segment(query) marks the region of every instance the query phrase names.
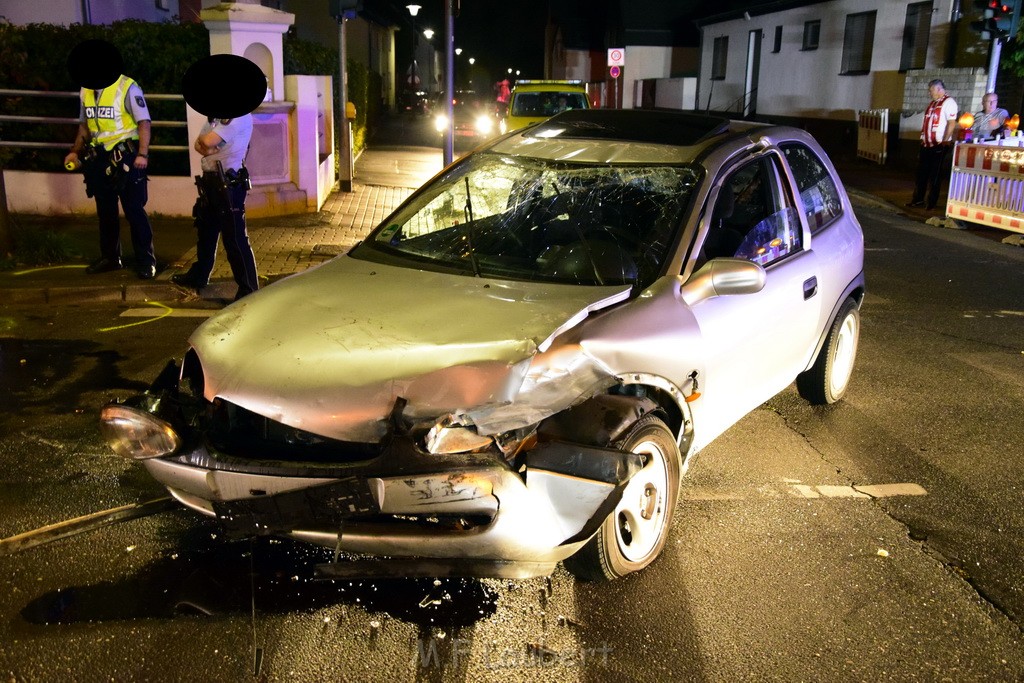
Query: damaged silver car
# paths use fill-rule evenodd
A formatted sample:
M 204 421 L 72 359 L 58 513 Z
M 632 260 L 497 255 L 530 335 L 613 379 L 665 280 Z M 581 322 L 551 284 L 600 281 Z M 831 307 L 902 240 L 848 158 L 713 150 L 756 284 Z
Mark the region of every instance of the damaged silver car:
M 393 575 L 530 577 L 549 574 L 558 561 L 583 580 L 613 579 L 654 562 L 665 545 L 683 476 L 695 453 L 753 409 L 795 381 L 800 395 L 815 404 L 835 403 L 845 394 L 855 362 L 864 289 L 862 232 L 834 168 L 814 139 L 800 130 L 677 112 L 592 110 L 567 112 L 502 138 L 451 165 L 411 197 L 349 253 L 270 286 L 226 308 L 196 329 L 180 365 L 172 362 L 147 393 L 102 409 L 102 429 L 115 452 L 138 461 L 186 507 L 219 519 L 234 533 L 286 536 L 337 550 L 322 572 L 335 577 L 375 571 Z

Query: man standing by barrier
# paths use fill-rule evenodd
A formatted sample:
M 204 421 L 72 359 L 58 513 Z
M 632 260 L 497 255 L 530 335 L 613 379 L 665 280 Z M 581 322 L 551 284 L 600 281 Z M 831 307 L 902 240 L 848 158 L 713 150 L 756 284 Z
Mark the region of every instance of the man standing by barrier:
M 972 138 L 975 143 L 991 139 L 1002 133 L 1004 124 L 1009 117 L 1007 110 L 998 107 L 998 96 L 995 92 L 985 93 L 982 99 L 983 110 L 974 115 L 974 122 L 972 126 Z
M 195 150 L 201 154 L 202 175 L 196 177 L 198 199 L 193 210 L 197 232 L 196 262 L 186 272 L 173 275 L 170 279 L 176 284 L 199 290 L 206 286 L 214 269 L 218 238 L 222 239 L 234 280 L 238 286 L 235 301 L 259 289 L 257 270 L 245 223 L 245 199 L 251 184 L 244 163 L 253 129 L 252 111 L 260 104 L 266 92 L 266 78 L 258 66 L 243 57 L 227 54 L 218 54 L 199 60 L 188 69 L 183 79 L 183 93 L 189 106 L 208 117 L 194 144 Z
M 947 94 L 942 80 L 934 79 L 928 83 L 931 100 L 925 112 L 921 136 L 921 145 L 914 192 L 911 201 L 907 203 L 907 207 L 919 207 L 924 206 L 928 209 L 934 209 L 938 202 L 943 163 L 948 149 L 955 139 L 957 126 L 958 106 L 955 100 Z
M 81 166 L 85 177 L 87 195 L 95 198 L 100 234 L 100 258 L 85 268 L 88 274 L 122 269 L 118 201 L 129 224 L 138 277 L 151 280 L 156 273 L 152 228 L 144 208 L 148 198 L 146 173 L 151 132 L 150 115 L 141 89 L 132 79 L 122 74 L 123 62 L 117 47 L 106 41 L 96 39 L 84 41 L 71 50 L 67 64 L 72 78 L 81 88 L 81 121 L 76 139 L 64 162 L 66 168 L 73 170 Z

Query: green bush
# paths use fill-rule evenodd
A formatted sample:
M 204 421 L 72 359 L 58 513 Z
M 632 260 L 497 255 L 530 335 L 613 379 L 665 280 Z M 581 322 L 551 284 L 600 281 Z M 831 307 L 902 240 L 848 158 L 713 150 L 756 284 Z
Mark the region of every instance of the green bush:
M 201 24 L 152 23 L 127 19 L 107 26 L 76 24 L 65 26 L 46 24 L 0 25 L 0 87 L 14 89 L 57 91 L 77 91 L 78 87 L 71 81 L 66 66 L 67 56 L 73 47 L 84 40 L 97 38 L 107 40 L 117 46 L 124 60 L 126 73 L 134 79 L 146 93 L 180 93 L 182 76 L 189 65 L 209 53 L 208 31 Z M 2 97 L 0 101 L 0 112 L 7 114 L 77 118 L 80 107 L 76 99 L 28 97 L 24 98 Z M 5 138 L 28 141 L 65 142 L 69 148 L 75 136 L 76 124 L 40 124 L 6 123 L 2 132 Z M 6 163 L 8 168 L 54 171 L 60 169 L 66 150 L 15 149 Z M 151 157 L 151 172 L 156 174 L 188 175 L 188 161 L 185 153 L 163 153 Z M 183 103 L 152 100 L 148 101 L 154 120 L 184 120 Z M 156 128 L 154 132 L 154 144 L 189 145 L 186 129 Z

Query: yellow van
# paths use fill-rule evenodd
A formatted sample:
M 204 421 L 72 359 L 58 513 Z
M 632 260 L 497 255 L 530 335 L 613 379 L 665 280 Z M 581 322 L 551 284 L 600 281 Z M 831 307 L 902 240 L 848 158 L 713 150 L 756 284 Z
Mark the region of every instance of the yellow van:
M 583 80 L 519 80 L 515 85 L 511 93 L 508 114 L 501 124 L 502 133 L 512 131 L 540 121 L 567 109 L 589 109 L 590 105 Z

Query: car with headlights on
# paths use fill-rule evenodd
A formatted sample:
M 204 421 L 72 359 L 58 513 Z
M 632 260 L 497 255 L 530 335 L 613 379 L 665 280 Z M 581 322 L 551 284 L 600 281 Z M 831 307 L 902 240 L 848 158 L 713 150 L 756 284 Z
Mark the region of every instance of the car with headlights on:
M 486 103 L 473 91 L 456 91 L 452 99 L 453 136 L 456 141 L 464 141 L 476 144 L 494 136 L 498 131 L 498 121 L 491 107 Z M 447 111 L 443 95 L 439 105 L 434 108 L 434 127 L 438 133 L 443 134 L 449 127 Z
M 501 120 L 500 129 L 502 133 L 516 130 L 541 121 L 555 114 L 568 110 L 590 109 L 590 105 L 585 84 L 579 80 L 539 80 L 525 79 L 517 81 L 511 92 L 507 115 Z
M 865 288 L 862 231 L 835 168 L 812 136 L 798 129 L 679 112 L 630 110 L 571 110 L 477 148 L 420 188 L 350 252 L 235 302 L 197 328 L 181 361 L 172 360 L 147 392 L 103 407 L 100 426 L 114 451 L 139 463 L 188 509 L 219 519 L 232 534 L 285 536 L 336 550 L 319 569 L 326 576 L 367 575 L 528 577 L 549 574 L 559 561 L 585 581 L 613 579 L 647 567 L 665 548 L 685 473 L 701 449 L 755 408 L 791 385 L 811 404 L 834 404 L 846 394 L 854 369 Z

